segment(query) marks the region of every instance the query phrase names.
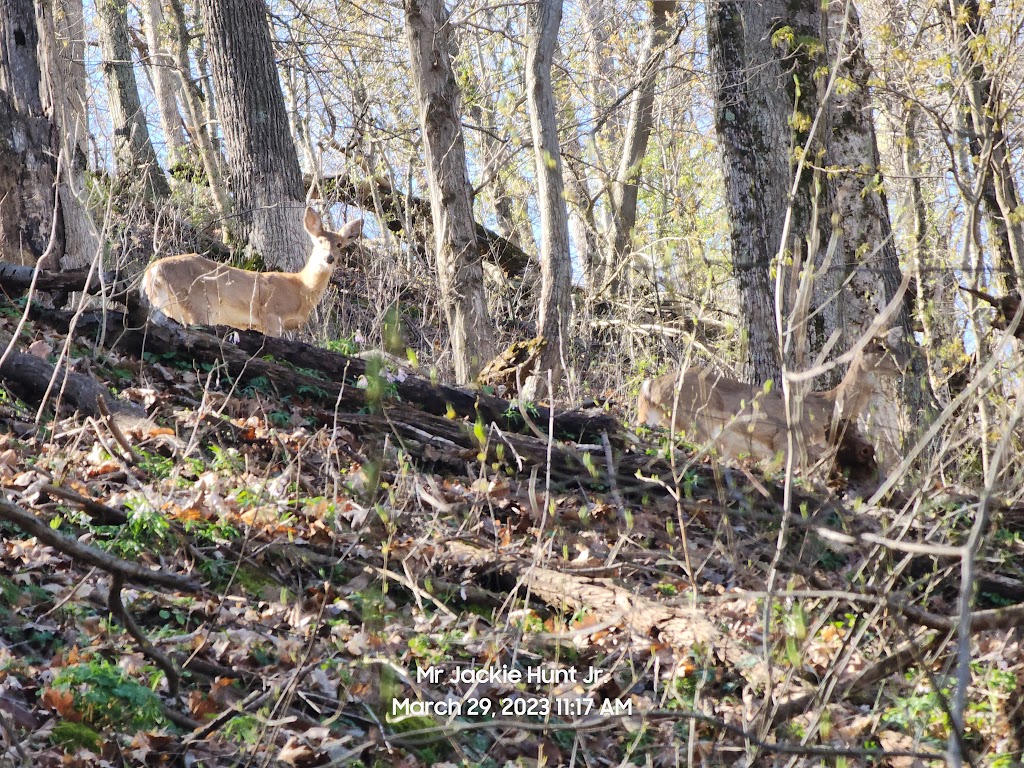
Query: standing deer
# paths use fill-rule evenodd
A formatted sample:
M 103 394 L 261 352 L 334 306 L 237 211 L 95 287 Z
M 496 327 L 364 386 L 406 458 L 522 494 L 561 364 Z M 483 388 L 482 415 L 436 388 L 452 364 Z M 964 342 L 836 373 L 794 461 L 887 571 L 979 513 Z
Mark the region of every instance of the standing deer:
M 253 329 L 270 336 L 281 336 L 286 331 L 302 327 L 323 295 L 344 248 L 359 238 L 362 228 L 362 219 L 348 223 L 338 233 L 326 229 L 320 216 L 311 208 L 306 208 L 303 224 L 313 243 L 312 251 L 305 266 L 298 272 L 254 272 L 222 264 L 195 253 L 170 256 L 154 261 L 144 272 L 141 290 L 152 312 L 159 312 L 183 325 L 225 325 L 244 330 Z
M 673 429 L 695 441 L 712 443 L 722 456 L 733 459 L 748 457 L 760 461 L 770 461 L 785 457 L 788 445 L 788 424 L 783 396 L 779 391 L 756 387 L 715 373 L 708 369 L 698 368 L 671 372 L 644 382 L 638 398 L 637 421 L 642 424 Z M 902 329 L 894 328 L 886 334 L 872 338 L 854 358 L 848 371 L 838 386 L 830 390 L 809 393 L 799 401 L 795 421 L 801 429 L 809 456 L 815 463 L 835 448 L 848 457 L 873 461 L 873 452 L 856 430 L 856 422 L 873 398 L 882 397 L 882 380 L 903 375 L 908 359 L 901 346 L 890 342 Z

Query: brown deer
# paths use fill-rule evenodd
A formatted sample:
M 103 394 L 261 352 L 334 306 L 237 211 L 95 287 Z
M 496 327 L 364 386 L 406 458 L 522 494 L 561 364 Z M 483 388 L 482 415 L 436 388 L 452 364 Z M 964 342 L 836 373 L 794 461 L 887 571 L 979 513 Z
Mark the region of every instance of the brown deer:
M 721 456 L 732 459 L 751 458 L 758 461 L 776 461 L 784 458 L 788 449 L 788 423 L 783 396 L 780 391 L 756 387 L 702 368 L 672 371 L 643 383 L 637 402 L 637 422 L 646 425 L 673 429 L 693 441 L 712 443 Z M 839 385 L 831 390 L 811 392 L 795 403 L 793 422 L 800 427 L 809 457 L 816 462 L 836 447 L 843 456 L 873 460 L 873 452 L 856 430 L 856 421 L 873 398 L 882 396 L 882 380 L 903 375 L 908 358 L 899 343 L 890 343 L 902 330 L 896 328 L 873 338 L 855 355 L 848 371 Z
M 271 336 L 281 336 L 286 331 L 302 327 L 323 295 L 344 248 L 359 238 L 362 228 L 362 219 L 347 223 L 339 233 L 326 229 L 320 216 L 311 208 L 306 208 L 303 226 L 314 244 L 304 269 L 298 272 L 254 272 L 222 264 L 195 253 L 165 257 L 150 264 L 143 276 L 141 290 L 152 312 L 158 312 L 184 325 L 224 325 L 244 330 L 253 329 Z

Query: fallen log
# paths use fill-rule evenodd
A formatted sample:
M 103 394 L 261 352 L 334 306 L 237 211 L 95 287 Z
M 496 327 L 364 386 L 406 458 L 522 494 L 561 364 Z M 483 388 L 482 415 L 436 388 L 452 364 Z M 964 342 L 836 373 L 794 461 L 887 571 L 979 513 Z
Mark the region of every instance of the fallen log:
M 133 429 L 153 426 L 147 417 L 145 410 L 135 405 L 111 397 L 108 389 L 89 376 L 69 370 L 64 366 L 57 367 L 42 358 L 27 353 L 11 350 L 0 365 L 0 378 L 15 395 L 26 401 L 39 405 L 48 397 L 55 398 L 71 408 L 94 418 L 105 418 L 109 413 L 120 429 Z
M 494 423 L 504 432 L 523 433 L 529 429 L 516 404 L 500 398 L 444 385 L 412 375 L 387 382 L 397 396 L 396 401 L 375 402 L 356 384 L 367 371 L 368 362 L 300 342 L 264 336 L 258 332 L 218 329 L 217 335 L 199 330 L 153 323 L 138 325 L 122 313 L 97 311 L 83 312 L 74 323 L 75 334 L 140 357 L 144 352 L 188 358 L 201 363 L 224 363 L 231 374 L 246 382 L 263 375 L 283 394 L 297 395 L 355 411 L 379 405 L 391 410 L 399 403 L 411 403 L 428 415 Z M 546 406 L 530 406 L 530 419 L 543 431 L 553 422 L 555 439 L 600 444 L 603 433 L 616 438 L 620 431 L 617 421 L 608 414 L 591 415 L 576 411 L 551 414 Z M 72 327 L 72 312 L 35 308 L 30 317 L 65 333 Z M 227 340 L 230 335 L 238 339 L 237 343 Z M 305 372 L 314 370 L 319 376 Z
M 95 294 L 104 286 L 109 286 L 116 282 L 118 276 L 113 272 L 92 272 L 91 277 L 89 269 L 84 268 L 57 272 L 40 270 L 36 279 L 36 290 L 43 291 L 61 290 L 68 291 L 82 291 Z M 2 262 L 0 266 L 0 287 L 6 292 L 23 292 L 28 290 L 32 283 L 35 267 Z
M 65 297 L 74 292 L 84 292 L 92 295 L 103 293 L 109 298 L 132 306 L 137 303 L 137 293 L 130 290 L 129 283 L 119 273 L 110 271 L 92 271 L 87 268 L 62 271 L 50 271 L 40 270 L 36 276 L 35 267 L 0 262 L 0 291 L 9 295 L 23 295 L 29 290 L 35 279 L 35 291 L 55 294 Z M 64 300 L 59 298 L 55 303 L 62 304 Z
M 460 389 L 411 375 L 389 382 L 401 401 L 415 404 L 422 411 L 439 416 L 449 415 L 449 406 L 456 415 L 463 418 L 482 419 L 486 424 L 495 423 L 504 431 L 524 432 L 526 425 L 514 402 L 478 391 Z M 265 336 L 254 331 L 239 331 L 237 346 L 251 355 L 269 355 L 299 368 L 315 369 L 335 381 L 355 381 L 367 374 L 368 362 L 359 358 L 350 357 L 301 342 Z M 621 430 L 618 421 L 609 414 L 589 414 L 578 411 L 561 411 L 554 414 L 554 433 L 555 439 L 599 443 L 604 432 L 616 438 Z M 546 430 L 551 414 L 547 407 L 530 405 L 530 418 L 541 430 Z
M 756 654 L 726 631 L 702 609 L 656 601 L 622 587 L 610 579 L 583 576 L 543 567 L 532 561 L 520 561 L 462 541 L 451 541 L 437 553 L 441 561 L 460 569 L 469 568 L 498 576 L 509 590 L 520 587 L 555 609 L 570 615 L 585 609 L 596 624 L 620 628 L 636 643 L 669 646 L 681 656 L 696 652 L 715 658 L 732 671 L 742 675 L 753 688 L 761 687 L 769 677 L 768 668 Z

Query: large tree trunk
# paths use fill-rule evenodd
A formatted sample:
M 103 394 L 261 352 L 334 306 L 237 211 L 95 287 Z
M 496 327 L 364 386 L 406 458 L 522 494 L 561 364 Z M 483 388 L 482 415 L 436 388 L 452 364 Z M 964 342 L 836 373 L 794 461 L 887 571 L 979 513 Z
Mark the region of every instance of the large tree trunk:
M 781 368 L 774 309 L 774 291 L 771 271 L 784 211 L 776 203 L 789 195 L 780 195 L 779 185 L 790 179 L 782 148 L 788 145 L 787 105 L 777 83 L 765 83 L 763 73 L 748 70 L 741 3 L 730 0 L 718 0 L 708 8 L 708 33 L 715 102 L 715 126 L 721 153 L 727 205 L 729 214 L 733 270 L 742 304 L 740 316 L 746 343 L 740 374 L 748 382 L 757 383 L 772 379 L 778 381 Z M 773 189 L 766 180 L 772 178 L 778 179 Z M 755 77 L 763 81 L 748 84 L 748 80 Z M 755 100 L 747 93 L 754 90 Z
M 133 186 L 137 181 L 147 198 L 164 198 L 170 195 L 168 183 L 160 167 L 150 138 L 145 115 L 141 105 L 132 60 L 132 48 L 128 28 L 126 0 L 97 0 L 97 17 L 100 33 L 103 77 L 107 89 L 114 132 L 114 159 L 120 181 Z
M 537 400 L 544 392 L 553 397 L 563 371 L 561 361 L 568 338 L 568 323 L 570 312 L 571 265 L 569 247 L 568 217 L 565 200 L 556 110 L 551 77 L 552 61 L 562 14 L 562 0 L 540 0 L 528 8 L 526 86 L 530 115 L 538 190 L 538 201 L 541 217 L 541 294 L 538 335 L 547 342 L 539 357 L 536 373 L 527 383 L 524 394 L 528 399 Z M 546 372 L 551 371 L 551 391 L 547 392 Z
M 60 179 L 58 189 L 60 213 L 65 233 L 65 246 L 61 267 L 72 269 L 86 266 L 101 253 L 100 239 L 88 209 L 88 192 L 85 182 L 88 146 L 88 111 L 86 99 L 85 36 L 83 5 L 81 0 L 55 0 L 36 4 L 39 20 L 41 70 L 47 75 L 42 78 L 42 100 L 57 130 L 61 154 Z
M 292 138 L 272 46 L 263 0 L 200 0 L 207 31 L 207 44 L 217 98 L 220 123 L 227 151 L 229 173 L 235 197 L 238 229 L 248 248 L 261 255 L 267 264 L 279 269 L 298 270 L 304 265 L 310 244 L 301 223 L 305 197 L 296 147 Z
M 722 151 L 731 224 L 734 270 L 744 302 L 748 348 L 744 377 L 753 382 L 777 377 L 779 361 L 778 325 L 768 315 L 780 301 L 785 333 L 793 296 L 775 296 L 769 273 L 776 255 L 816 269 L 813 297 L 817 304 L 806 327 L 795 327 L 797 347 L 806 341 L 815 352 L 837 330 L 846 333 L 839 348 L 843 350 L 893 295 L 901 280 L 884 194 L 877 177 L 878 156 L 867 91 L 868 75 L 856 12 L 848 3 L 843 9 L 847 16 L 826 17 L 818 0 L 767 0 L 753 4 L 719 0 L 709 11 L 709 44 L 716 87 L 716 127 Z M 837 68 L 845 87 L 827 94 L 824 67 Z M 825 270 L 823 262 L 832 234 L 838 236 L 836 255 Z M 826 177 L 810 169 L 822 165 L 834 170 Z M 909 330 L 909 316 L 904 308 L 898 320 Z M 843 228 L 833 234 L 833 215 Z M 799 157 L 808 161 L 801 169 Z
M 432 215 L 434 220 L 436 257 L 442 305 L 450 332 L 457 381 L 467 384 L 494 354 L 492 326 L 483 289 L 483 272 L 476 238 L 459 108 L 460 95 L 452 66 L 449 16 L 443 0 L 405 0 L 406 28 L 413 78 L 418 99 L 422 133 L 426 156 Z
M 643 162 L 653 128 L 653 113 L 656 82 L 664 52 L 662 48 L 667 41 L 669 30 L 668 19 L 675 10 L 676 3 L 663 0 L 655 0 L 651 4 L 651 22 L 639 59 L 639 79 L 631 99 L 628 120 L 623 134 L 622 151 L 615 179 L 612 186 L 611 258 L 604 268 L 605 286 L 612 294 L 617 293 L 623 264 L 629 259 L 632 248 L 632 236 L 637 216 L 638 186 Z
M 879 180 L 877 148 L 867 88 L 869 78 L 856 11 L 845 3 L 839 16 L 829 17 L 818 0 L 768 0 L 751 4 L 718 0 L 710 11 L 709 42 L 716 85 L 716 127 L 722 148 L 732 232 L 733 265 L 745 304 L 748 351 L 744 376 L 753 383 L 777 376 L 781 350 L 785 350 L 787 367 L 802 367 L 802 351 L 818 352 L 834 332 L 840 332 L 840 352 L 849 347 L 895 294 L 901 281 L 884 192 Z M 797 269 L 813 275 L 812 306 L 804 306 L 787 284 L 796 285 Z M 891 456 L 899 436 L 884 435 L 878 449 Z M 910 335 L 910 315 L 904 301 L 896 321 Z M 925 393 L 908 389 L 901 394 L 912 402 L 922 402 Z M 916 360 L 919 376 L 907 378 L 921 380 L 925 371 Z M 776 282 L 768 277 L 771 268 L 778 269 Z M 828 176 L 812 167 L 828 167 Z M 777 307 L 778 319 L 767 321 Z M 833 87 L 840 77 L 844 87 Z
M 846 86 L 833 93 L 830 114 L 834 117 L 828 134 L 826 158 L 829 167 L 843 169 L 830 176 L 835 189 L 834 210 L 842 224 L 842 252 L 850 289 L 844 292 L 841 321 L 844 328 L 858 329 L 866 327 L 874 318 L 878 311 L 896 292 L 902 279 L 901 271 L 893 237 L 884 187 L 881 183 L 881 173 L 869 91 L 870 67 L 865 57 L 859 17 L 852 3 L 846 8 L 848 16 L 829 19 L 830 37 L 836 44 L 829 57 L 842 61 L 839 70 Z M 912 321 L 907 300 L 892 324 L 902 326 L 909 333 Z M 841 39 L 845 45 L 840 49 L 838 43 Z M 826 287 L 830 292 L 835 286 L 831 284 Z
M 55 207 L 54 190 L 56 150 L 51 122 L 44 115 L 40 91 L 40 70 L 37 55 L 38 40 L 37 21 L 33 0 L 0 0 L 0 138 L 0 198 L 0 259 L 21 264 L 34 264 L 46 251 L 54 223 Z M 59 253 L 63 247 L 63 230 L 58 219 L 53 252 Z

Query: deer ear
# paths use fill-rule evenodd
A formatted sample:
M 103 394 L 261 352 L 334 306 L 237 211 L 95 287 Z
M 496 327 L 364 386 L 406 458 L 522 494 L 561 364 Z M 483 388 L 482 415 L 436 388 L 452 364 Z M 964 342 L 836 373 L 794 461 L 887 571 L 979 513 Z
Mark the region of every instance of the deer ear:
M 324 233 L 322 219 L 318 213 L 311 207 L 307 207 L 305 213 L 303 223 L 306 231 L 312 237 L 321 237 Z
M 341 230 L 340 234 L 347 239 L 353 240 L 359 237 L 362 231 L 363 223 L 362 218 L 348 223 Z
M 896 326 L 887 330 L 885 336 L 886 344 L 893 345 L 899 344 L 903 336 L 904 330 L 902 326 Z

